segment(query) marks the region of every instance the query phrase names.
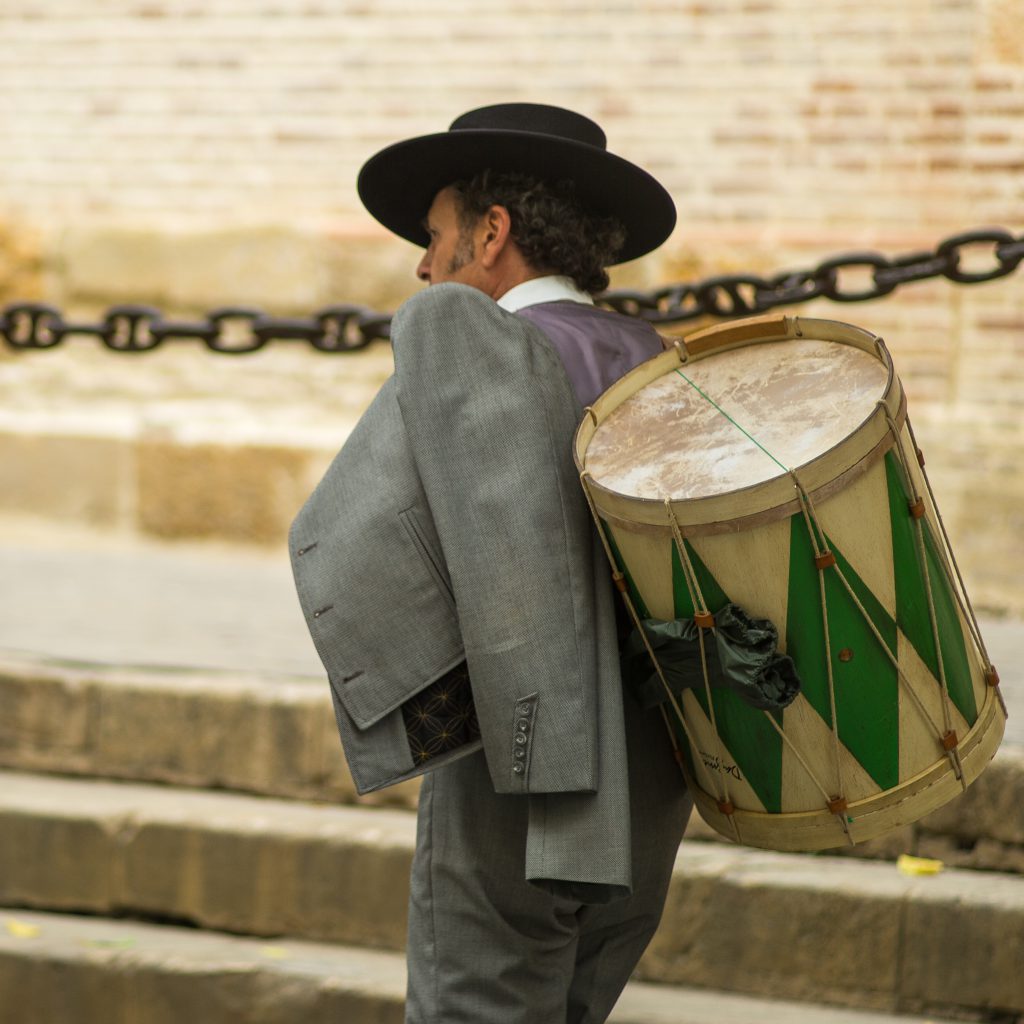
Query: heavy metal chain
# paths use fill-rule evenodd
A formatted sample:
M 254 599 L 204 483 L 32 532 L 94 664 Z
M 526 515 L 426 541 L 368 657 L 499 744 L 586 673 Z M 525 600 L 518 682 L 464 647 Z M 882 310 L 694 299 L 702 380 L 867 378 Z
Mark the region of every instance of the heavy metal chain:
M 166 341 L 200 340 L 213 352 L 238 355 L 255 352 L 274 340 L 303 340 L 322 352 L 352 352 L 364 348 L 374 339 L 388 339 L 391 315 L 371 312 L 363 307 L 348 305 L 328 306 L 307 319 L 274 317 L 251 307 L 222 307 L 209 312 L 204 321 L 184 322 L 164 319 L 160 310 L 146 305 L 123 304 L 110 307 L 100 323 L 91 324 L 66 321 L 56 307 L 41 303 L 23 302 L 7 305 L 0 316 L 0 332 L 9 346 L 18 349 L 46 349 L 55 347 L 72 335 L 96 337 L 110 350 L 126 353 L 150 352 Z
M 931 251 L 919 251 L 890 259 L 876 252 L 851 252 L 828 258 L 810 270 L 786 271 L 767 278 L 751 274 L 718 275 L 696 283 L 664 287 L 649 293 L 617 291 L 600 296 L 601 303 L 621 312 L 636 315 L 657 324 L 671 324 L 706 316 L 725 318 L 755 315 L 777 307 L 824 297 L 837 302 L 861 302 L 888 295 L 905 283 L 941 277 L 960 284 L 974 284 L 992 280 L 1011 274 L 1024 258 L 1024 235 L 1017 237 L 1000 228 L 984 228 L 951 235 Z M 989 252 L 989 266 L 982 270 L 965 270 L 962 264 L 966 250 L 982 247 Z M 848 273 L 869 271 L 870 285 L 848 288 Z
M 1010 275 L 1024 259 L 1024 238 L 1001 228 L 984 228 L 959 233 L 942 241 L 933 251 L 919 251 L 890 259 L 874 251 L 845 253 L 825 260 L 812 269 L 782 272 L 768 278 L 750 274 L 717 275 L 698 282 L 662 287 L 649 292 L 614 290 L 597 297 L 601 305 L 663 326 L 704 317 L 730 318 L 758 314 L 776 307 L 823 297 L 839 302 L 859 302 L 886 296 L 905 283 L 941 277 L 960 284 L 975 284 Z M 215 353 L 246 354 L 263 348 L 273 340 L 299 340 L 322 352 L 354 352 L 378 339 L 389 339 L 391 315 L 352 305 L 331 305 L 306 318 L 277 318 L 251 307 L 224 307 L 213 310 L 200 322 L 165 321 L 159 309 L 143 305 L 118 305 L 110 308 L 99 323 L 66 322 L 58 308 L 42 303 L 20 302 L 7 305 L 0 314 L 0 336 L 14 349 L 50 349 L 74 335 L 98 338 L 109 350 L 127 353 L 149 352 L 169 340 L 200 340 Z M 965 270 L 962 264 L 967 250 L 986 252 L 989 266 L 980 270 Z M 871 281 L 867 286 L 849 287 L 848 276 L 867 271 Z

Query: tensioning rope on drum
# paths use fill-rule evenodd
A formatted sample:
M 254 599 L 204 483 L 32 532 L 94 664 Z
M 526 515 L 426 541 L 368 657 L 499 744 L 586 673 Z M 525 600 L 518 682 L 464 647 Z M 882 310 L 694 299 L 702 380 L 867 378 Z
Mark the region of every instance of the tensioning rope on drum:
M 794 470 L 788 467 L 693 380 L 676 367 L 675 372 L 712 407 L 780 468 L 792 478 L 804 517 L 819 573 L 819 590 L 822 614 L 830 709 L 836 791 L 831 797 L 803 758 L 798 756 L 798 761 L 825 799 L 830 811 L 835 815 L 850 843 L 854 842 L 846 812 L 847 808 L 842 763 L 842 742 L 839 736 L 838 715 L 829 630 L 829 619 L 823 572 L 828 567 L 838 568 L 835 558 L 829 549 L 826 536 L 820 525 L 809 496 Z M 677 548 L 683 549 L 680 533 L 672 515 Z M 787 739 L 783 730 L 779 729 L 771 715 L 766 712 L 766 716 L 783 738 Z M 681 555 L 690 563 L 684 549 Z M 867 615 L 861 607 L 861 615 Z M 712 719 L 713 728 L 717 729 Z
M 954 595 L 984 662 L 986 683 L 995 689 L 995 694 L 1005 716 L 1007 710 L 1005 701 L 999 687 L 999 676 L 991 661 L 989 654 L 981 633 L 973 607 L 967 595 L 966 585 L 954 555 L 948 533 L 925 467 L 924 456 L 918 444 L 909 415 L 905 421 L 907 430 L 916 453 L 919 467 L 928 495 L 931 509 L 938 524 L 943 543 L 937 546 L 947 576 L 955 576 L 959 586 L 953 589 Z
M 821 605 L 828 690 L 832 723 L 833 751 L 836 785 L 834 795 L 825 798 L 829 809 L 837 818 L 851 845 L 855 844 L 846 812 L 847 808 L 842 767 L 842 745 L 839 735 L 838 717 L 825 580 L 824 572 L 826 568 L 838 568 L 834 553 L 829 549 L 826 535 L 822 529 L 809 495 L 800 481 L 796 471 L 789 471 L 797 493 L 814 552 L 814 560 L 818 572 L 819 592 Z
M 944 730 L 939 737 L 939 742 L 946 751 L 957 778 L 964 784 L 959 756 L 956 750 L 957 737 L 952 727 L 951 712 L 951 702 L 940 640 L 931 575 L 929 568 L 923 529 L 925 506 L 922 497 L 918 494 L 911 468 L 911 464 L 904 447 L 900 429 L 881 401 L 878 405 L 884 413 L 888 429 L 893 438 L 904 480 L 905 495 L 914 528 L 914 535 L 919 562 L 924 579 L 929 618 L 939 675 Z
M 950 761 L 956 776 L 963 782 L 959 753 L 956 748 L 956 734 L 952 727 L 950 691 L 941 650 L 932 579 L 928 567 L 921 518 L 922 508 L 915 514 L 914 509 L 923 504 L 920 498 L 910 504 L 914 518 L 916 547 L 922 564 L 930 624 L 937 653 L 943 727 L 939 728 L 899 667 L 898 660 L 888 647 L 832 555 L 810 498 L 794 472 L 787 467 L 732 415 L 678 368 L 674 371 L 715 410 L 778 466 L 793 478 L 819 570 L 820 597 L 825 625 L 825 645 L 836 776 L 839 793 L 828 803 L 846 827 L 842 794 L 841 742 L 838 735 L 838 723 L 828 630 L 828 612 L 824 584 L 823 568 L 834 568 L 839 579 L 886 655 L 897 668 L 898 676 L 921 714 L 935 733 Z M 879 402 L 894 440 L 898 462 L 908 494 L 917 493 L 901 435 L 884 403 Z M 964 610 L 961 593 L 956 591 L 956 598 L 977 641 L 979 632 L 973 613 Z M 940 522 L 945 546 L 940 545 L 939 556 L 949 574 L 948 545 L 944 524 Z M 979 642 L 979 647 L 987 666 L 987 675 L 995 677 L 987 653 Z M 931 498 L 930 482 L 921 470 Z M 814 783 L 820 787 L 818 780 L 809 772 Z M 959 570 L 956 566 L 956 578 L 960 580 Z
M 919 562 L 925 585 L 929 617 L 939 676 L 944 729 L 939 739 L 940 744 L 947 755 L 956 776 L 963 788 L 967 788 L 958 747 L 958 737 L 952 723 L 952 705 L 941 642 L 932 579 L 925 540 L 925 504 L 923 498 L 918 494 L 900 431 L 888 410 L 884 409 L 888 428 L 893 437 L 904 475 L 904 485 L 914 529 L 914 534 Z M 991 671 L 990 661 L 987 669 Z M 921 472 L 925 476 L 922 465 Z
M 942 742 L 943 730 L 934 720 L 916 689 L 908 678 L 896 655 L 892 651 L 854 589 L 837 563 L 836 564 L 831 567 L 844 588 L 849 598 L 860 614 L 862 619 L 877 642 L 880 649 L 896 671 L 898 680 L 904 687 L 906 696 L 910 699 L 934 734 L 938 742 Z M 814 517 L 813 506 L 810 515 Z
M 854 842 L 846 815 L 847 802 L 844 796 L 842 761 L 834 678 L 832 666 L 828 611 L 823 576 L 819 571 L 820 597 L 824 630 L 828 686 L 832 723 L 833 757 L 837 790 L 831 797 L 801 756 L 797 759 L 825 799 L 830 811 L 835 814 L 850 842 Z M 819 570 L 822 569 L 822 560 L 827 555 L 832 565 L 836 562 L 828 549 L 824 534 L 810 504 L 810 499 L 794 471 L 783 463 L 694 381 L 676 367 L 675 372 L 712 407 L 788 475 L 792 478 L 801 505 Z M 676 544 L 692 573 L 675 517 L 671 515 Z M 786 740 L 785 735 L 766 711 L 766 716 Z M 712 711 L 712 727 L 718 732 Z M 671 504 L 666 500 L 666 505 L 671 513 Z M 689 573 L 684 572 L 689 587 Z M 704 654 L 702 643 L 701 647 L 702 663 Z M 820 543 L 826 545 L 823 552 Z
M 684 540 L 670 498 L 665 498 L 665 506 L 686 582 L 694 612 L 694 620 L 698 627 L 698 643 L 701 662 L 705 694 L 712 731 L 717 740 L 719 763 L 725 765 L 728 751 L 719 731 L 710 681 L 710 675 L 705 644 L 705 633 L 707 629 L 714 630 L 714 619 L 706 604 L 699 581 Z M 735 804 L 730 793 L 728 779 L 723 774 L 720 778 L 724 799 L 719 799 L 718 809 L 731 823 L 738 841 L 742 841 L 735 817 Z
M 585 469 L 580 475 L 580 482 L 605 553 L 612 570 L 613 580 L 622 597 L 634 626 L 644 645 L 675 714 L 693 751 L 698 751 L 699 747 L 683 712 L 652 646 L 630 595 L 625 574 L 619 566 L 606 534 L 588 485 L 589 471 Z M 659 707 L 672 744 L 677 763 L 682 771 L 684 766 L 683 754 L 663 704 Z M 717 798 L 720 809 L 726 806 L 731 807 L 727 785 L 723 779 L 718 779 L 722 792 Z M 736 841 L 743 842 L 735 817 L 731 814 L 726 817 L 731 823 Z
M 613 580 L 622 597 L 632 620 L 656 669 L 656 671 L 670 701 L 685 730 L 686 724 L 676 699 L 657 659 L 629 593 L 625 574 L 618 565 L 598 514 L 587 484 L 587 479 L 591 474 L 585 469 L 580 475 L 580 482 L 607 559 L 611 567 Z M 678 764 L 682 765 L 682 754 L 678 747 L 674 733 L 669 729 L 670 736 L 675 750 Z M 693 738 L 687 730 L 687 737 L 693 744 Z

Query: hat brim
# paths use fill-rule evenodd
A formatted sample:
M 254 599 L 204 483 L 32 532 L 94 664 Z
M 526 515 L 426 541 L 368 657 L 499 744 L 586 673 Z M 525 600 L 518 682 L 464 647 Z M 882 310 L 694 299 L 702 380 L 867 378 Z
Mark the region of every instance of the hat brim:
M 369 159 L 360 172 L 357 184 L 359 196 L 370 213 L 389 230 L 415 244 L 426 248 L 429 239 L 422 223 L 435 196 L 444 187 L 489 168 L 499 171 L 527 173 L 550 181 L 573 180 L 580 200 L 595 213 L 618 218 L 626 229 L 626 241 L 614 263 L 629 261 L 654 250 L 668 238 L 676 223 L 675 205 L 666 190 L 648 172 L 624 159 L 596 147 L 554 136 L 520 131 L 467 129 L 423 136 L 393 144 Z

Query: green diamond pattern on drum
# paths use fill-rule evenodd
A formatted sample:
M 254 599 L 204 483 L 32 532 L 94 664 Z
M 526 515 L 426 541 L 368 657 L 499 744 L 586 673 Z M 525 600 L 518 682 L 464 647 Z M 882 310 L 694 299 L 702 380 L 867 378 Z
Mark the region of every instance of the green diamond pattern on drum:
M 638 615 L 643 619 L 650 618 L 650 613 L 639 591 L 616 542 L 610 527 L 606 522 L 601 521 L 601 528 L 607 540 L 617 566 L 619 566 L 625 577 L 629 594 Z M 668 719 L 676 740 L 677 749 L 683 757 L 691 779 L 697 778 L 691 749 L 681 725 L 677 720 L 674 713 L 670 713 Z
M 706 567 L 692 546 L 684 540 L 688 556 L 696 577 L 697 585 L 706 605 L 706 610 L 714 614 L 730 602 L 728 597 Z M 673 544 L 671 549 L 672 555 L 672 568 L 675 616 L 692 618 L 696 611 L 688 586 L 677 546 Z
M 978 715 L 967 652 L 955 597 L 939 557 L 936 543 L 926 519 L 915 521 L 908 512 L 908 497 L 899 466 L 891 452 L 885 457 L 891 519 L 895 570 L 897 618 L 900 628 L 937 681 L 941 680 L 928 601 L 927 585 L 916 535 L 918 521 L 922 524 L 928 579 L 930 583 L 948 692 L 954 704 L 969 724 L 975 724 Z
M 782 739 L 767 719 L 765 713 L 746 704 L 731 690 L 712 688 L 711 693 L 718 735 L 768 813 L 780 813 L 782 790 Z M 717 612 L 730 601 L 728 597 L 689 543 L 683 540 L 708 611 Z M 695 611 L 677 548 L 672 545 L 672 567 L 676 617 L 693 617 Z M 706 715 L 711 718 L 704 686 L 702 681 L 692 690 Z
M 641 619 L 649 618 L 650 614 L 628 569 L 616 542 L 611 529 L 607 523 L 602 520 L 601 528 L 607 540 L 617 565 L 625 577 L 630 597 L 637 613 Z M 617 595 L 615 600 L 621 600 Z
M 895 654 L 897 643 L 896 624 L 835 546 L 829 541 L 829 548 L 836 557 L 837 567 L 824 570 L 825 594 L 839 739 L 882 789 L 892 788 L 899 782 L 899 717 L 898 672 L 836 572 L 840 570 L 889 650 Z M 821 591 L 811 538 L 802 512 L 791 517 L 790 570 L 788 604 L 787 652 L 794 660 L 806 699 L 831 729 L 832 720 Z

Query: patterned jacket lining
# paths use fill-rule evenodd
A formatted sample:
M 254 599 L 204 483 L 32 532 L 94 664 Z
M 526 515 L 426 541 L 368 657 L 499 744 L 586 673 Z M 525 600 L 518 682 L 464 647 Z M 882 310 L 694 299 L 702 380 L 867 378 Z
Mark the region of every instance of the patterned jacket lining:
M 401 708 L 410 749 L 415 763 L 421 764 L 479 738 L 480 732 L 466 663 L 462 662 L 403 704 Z

